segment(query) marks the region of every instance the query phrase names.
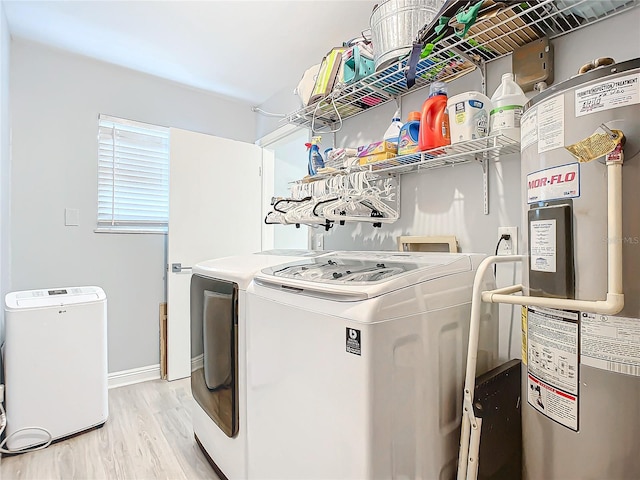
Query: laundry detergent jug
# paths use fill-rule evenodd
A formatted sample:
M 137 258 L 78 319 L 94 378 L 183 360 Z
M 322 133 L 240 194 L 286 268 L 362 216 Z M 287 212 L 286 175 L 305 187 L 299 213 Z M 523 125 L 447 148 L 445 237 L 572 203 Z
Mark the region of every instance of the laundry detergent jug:
M 421 115 L 419 131 L 419 150 L 426 150 L 443 146 L 450 144 L 449 121 L 447 113 L 447 95 L 446 84 L 443 82 L 435 82 L 431 85 L 429 98 L 424 102 Z
M 398 151 L 398 155 L 405 155 L 412 154 L 419 151 L 419 131 L 421 112 L 415 111 L 409 114 L 407 123 L 404 124 L 400 130 L 399 138 Z
M 512 73 L 506 73 L 502 75 L 502 81 L 491 98 L 492 108 L 490 115 L 490 134 L 496 134 L 500 133 L 516 141 L 520 142 L 520 121 L 523 111 L 523 106 L 527 103 L 527 99 L 524 93 L 520 87 L 515 81 Z
M 454 144 L 458 142 L 480 138 L 487 136 L 489 131 L 490 99 L 485 95 L 479 92 L 472 91 L 456 95 L 448 99 L 447 108 L 450 127 L 451 143 Z

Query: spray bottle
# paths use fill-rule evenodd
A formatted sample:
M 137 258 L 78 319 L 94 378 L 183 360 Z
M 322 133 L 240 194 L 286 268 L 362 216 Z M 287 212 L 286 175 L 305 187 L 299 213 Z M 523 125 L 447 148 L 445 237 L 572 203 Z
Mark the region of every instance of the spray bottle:
M 321 141 L 321 136 L 312 137 L 311 142 L 305 144 L 309 151 L 308 168 L 308 172 L 310 176 L 316 175 L 319 169 L 324 167 L 324 161 L 321 154 L 319 150 L 319 145 Z

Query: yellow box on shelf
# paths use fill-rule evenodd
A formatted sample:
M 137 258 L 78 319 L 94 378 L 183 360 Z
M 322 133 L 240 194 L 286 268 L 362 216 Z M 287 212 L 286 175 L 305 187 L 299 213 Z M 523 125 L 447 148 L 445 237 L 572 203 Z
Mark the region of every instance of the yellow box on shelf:
M 380 141 L 364 146 L 358 147 L 358 158 L 366 157 L 379 154 L 387 153 L 391 153 L 395 155 L 397 152 L 397 145 L 391 142 L 385 141 Z
M 388 160 L 396 157 L 396 153 L 384 152 L 382 153 L 378 153 L 371 155 L 364 156 L 359 158 L 359 163 L 361 166 Z

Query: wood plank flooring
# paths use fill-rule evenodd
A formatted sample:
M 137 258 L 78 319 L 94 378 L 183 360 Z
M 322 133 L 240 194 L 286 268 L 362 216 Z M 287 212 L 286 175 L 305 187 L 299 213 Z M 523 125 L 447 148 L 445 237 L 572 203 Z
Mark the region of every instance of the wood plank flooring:
M 191 421 L 191 410 L 194 402 L 190 390 L 189 378 L 172 382 L 157 380 L 109 390 L 109 418 L 105 426 L 53 444 L 45 450 L 13 456 L 5 456 L 0 459 L 0 480 L 66 480 L 121 479 L 125 480 L 186 479 L 219 479 L 195 442 Z

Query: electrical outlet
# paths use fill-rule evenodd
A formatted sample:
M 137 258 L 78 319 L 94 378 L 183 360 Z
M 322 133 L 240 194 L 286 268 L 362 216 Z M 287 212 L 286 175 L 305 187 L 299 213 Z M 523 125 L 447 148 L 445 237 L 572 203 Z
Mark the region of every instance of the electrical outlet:
M 505 239 L 500 242 L 498 248 L 497 255 L 516 255 L 518 252 L 518 227 L 498 227 L 498 240 L 500 240 L 503 235 L 509 235 L 509 240 Z

